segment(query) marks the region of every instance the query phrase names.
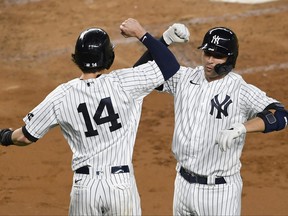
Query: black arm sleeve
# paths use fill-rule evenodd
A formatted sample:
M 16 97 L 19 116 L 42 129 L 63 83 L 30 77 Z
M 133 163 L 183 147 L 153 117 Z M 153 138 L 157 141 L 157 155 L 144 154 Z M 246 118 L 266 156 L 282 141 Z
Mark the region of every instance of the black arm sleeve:
M 135 67 L 148 62 L 148 61 L 152 61 L 153 59 L 152 55 L 150 54 L 149 50 L 144 51 L 146 52 L 137 60 L 137 62 L 132 66 Z M 158 40 L 162 43 L 167 47 L 170 46 L 164 41 L 163 37 L 162 37 Z
M 147 48 L 149 51 L 153 59 L 157 64 L 161 71 L 165 80 L 167 80 L 171 77 L 179 70 L 180 66 L 180 65 L 171 51 L 162 43 L 153 37 L 148 33 L 146 33 L 140 40 Z

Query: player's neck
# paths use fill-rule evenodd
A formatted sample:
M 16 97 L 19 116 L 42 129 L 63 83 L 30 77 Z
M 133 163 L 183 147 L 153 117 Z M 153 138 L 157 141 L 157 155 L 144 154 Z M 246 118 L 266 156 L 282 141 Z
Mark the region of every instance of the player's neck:
M 85 80 L 93 78 L 96 78 L 102 74 L 99 72 L 95 72 L 97 73 L 82 73 L 82 76 L 81 74 L 80 79 Z

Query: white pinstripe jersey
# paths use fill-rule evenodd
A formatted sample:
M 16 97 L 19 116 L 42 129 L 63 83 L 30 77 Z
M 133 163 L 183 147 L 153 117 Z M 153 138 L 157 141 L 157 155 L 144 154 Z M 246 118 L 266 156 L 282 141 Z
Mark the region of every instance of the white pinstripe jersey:
M 60 85 L 55 89 L 36 107 L 23 119 L 26 124 L 27 131 L 34 137 L 38 139 L 42 137 L 54 126 L 60 125 L 62 131 L 64 136 L 67 140 L 73 153 L 72 170 L 74 170 L 85 165 L 93 165 L 96 169 L 97 167 L 130 164 L 132 163 L 132 156 L 136 135 L 141 113 L 143 98 L 151 92 L 156 87 L 163 83 L 164 79 L 160 70 L 154 61 L 134 68 L 116 70 L 108 74 L 104 74 L 95 79 L 83 80 L 78 78 Z
M 172 148 L 173 153 L 180 165 L 189 170 L 200 175 L 207 175 L 228 176 L 240 171 L 241 165 L 240 158 L 245 139 L 245 135 L 235 139 L 231 149 L 229 149 L 225 152 L 221 152 L 219 146 L 215 144 L 216 136 L 220 130 L 229 128 L 234 123 L 242 123 L 251 118 L 256 116 L 257 113 L 263 111 L 265 107 L 272 103 L 277 101 L 267 96 L 264 92 L 252 85 L 246 83 L 241 76 L 233 72 L 228 73 L 223 79 L 209 82 L 205 79 L 203 66 L 194 68 L 181 67 L 179 71 L 171 78 L 165 82 L 163 91 L 166 91 L 174 95 L 175 125 Z

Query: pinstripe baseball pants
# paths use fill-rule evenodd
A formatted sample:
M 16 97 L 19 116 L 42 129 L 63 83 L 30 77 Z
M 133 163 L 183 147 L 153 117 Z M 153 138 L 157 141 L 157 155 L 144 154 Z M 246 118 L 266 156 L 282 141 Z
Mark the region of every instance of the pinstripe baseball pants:
M 175 186 L 173 206 L 173 215 L 178 216 L 182 216 L 187 215 L 192 216 L 235 216 L 241 214 L 241 196 L 243 184 L 242 179 L 239 173 L 229 177 L 225 177 L 226 184 L 206 184 L 190 183 L 181 176 L 179 172 L 177 172 L 175 182 Z

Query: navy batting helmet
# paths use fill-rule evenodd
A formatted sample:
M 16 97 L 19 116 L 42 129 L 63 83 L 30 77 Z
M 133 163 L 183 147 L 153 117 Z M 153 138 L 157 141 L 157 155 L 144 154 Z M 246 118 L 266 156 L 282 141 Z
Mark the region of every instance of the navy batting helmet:
M 75 53 L 71 55 L 73 60 L 83 72 L 92 72 L 99 71 L 105 69 L 109 69 L 112 64 L 114 60 L 114 53 L 113 46 L 107 33 L 103 29 L 97 28 L 89 28 L 81 33 L 78 38 L 76 42 L 75 49 Z
M 238 41 L 236 34 L 231 30 L 227 28 L 223 27 L 217 27 L 210 29 L 205 35 L 201 46 L 198 47 L 198 48 L 213 54 L 214 53 L 218 55 L 228 57 L 226 62 L 222 64 L 219 64 L 215 66 L 215 71 L 220 75 L 229 73 L 234 67 L 235 69 L 236 61 L 238 56 L 238 52 L 239 48 Z

